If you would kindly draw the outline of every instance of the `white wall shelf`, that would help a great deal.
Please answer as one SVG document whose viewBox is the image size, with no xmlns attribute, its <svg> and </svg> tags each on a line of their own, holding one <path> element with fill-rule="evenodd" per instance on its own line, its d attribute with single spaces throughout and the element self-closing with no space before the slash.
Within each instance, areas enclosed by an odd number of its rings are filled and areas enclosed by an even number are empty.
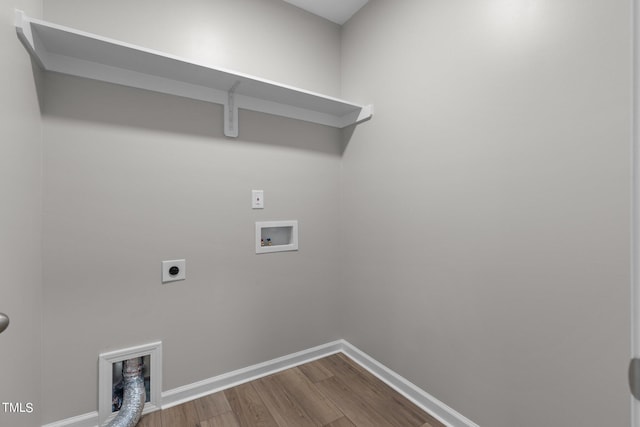
<svg viewBox="0 0 640 427">
<path fill-rule="evenodd" d="M 224 105 L 224 134 L 230 137 L 238 137 L 238 108 L 245 109 L 341 128 L 362 122 L 372 117 L 373 109 L 371 105 L 364 106 L 226 69 L 210 67 L 175 56 L 92 34 L 29 17 L 20 10 L 15 11 L 15 24 L 18 36 L 35 61 L 45 70 L 220 104 Z"/>
</svg>

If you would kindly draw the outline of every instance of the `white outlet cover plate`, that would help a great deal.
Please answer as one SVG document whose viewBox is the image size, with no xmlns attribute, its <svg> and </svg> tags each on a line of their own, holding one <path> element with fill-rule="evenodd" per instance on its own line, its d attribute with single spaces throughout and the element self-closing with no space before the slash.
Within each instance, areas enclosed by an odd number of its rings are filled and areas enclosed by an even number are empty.
<svg viewBox="0 0 640 427">
<path fill-rule="evenodd" d="M 264 209 L 264 191 L 262 190 L 252 190 L 252 209 Z"/>
<path fill-rule="evenodd" d="M 162 282 L 164 283 L 182 280 L 186 279 L 186 259 L 179 259 L 175 260 L 162 261 Z M 179 272 L 175 275 L 171 275 L 169 272 L 170 268 L 175 266 L 179 268 Z"/>
</svg>

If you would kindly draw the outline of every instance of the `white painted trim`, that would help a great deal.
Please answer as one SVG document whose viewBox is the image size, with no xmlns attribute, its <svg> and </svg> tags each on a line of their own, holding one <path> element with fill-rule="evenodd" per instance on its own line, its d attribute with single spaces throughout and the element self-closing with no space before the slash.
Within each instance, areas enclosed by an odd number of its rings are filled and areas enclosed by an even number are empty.
<svg viewBox="0 0 640 427">
<path fill-rule="evenodd" d="M 406 379 L 349 343 L 343 340 L 343 345 L 342 352 L 361 366 L 426 412 L 430 414 L 435 418 L 450 427 L 479 427 L 478 425 L 467 418 Z"/>
<path fill-rule="evenodd" d="M 449 427 L 479 427 L 478 425 L 360 350 L 346 341 L 342 339 L 227 373 L 208 379 L 173 389 L 162 393 L 162 410 L 269 375 L 337 353 L 343 353 L 357 363 L 422 409 L 436 418 Z M 93 412 L 86 414 L 49 424 L 42 427 L 96 427 L 98 423 L 98 412 Z"/>
<path fill-rule="evenodd" d="M 343 346 L 343 341 L 339 340 L 322 345 L 251 366 L 227 373 L 195 383 L 187 385 L 162 393 L 162 410 L 226 389 L 269 375 L 340 352 Z"/>
<path fill-rule="evenodd" d="M 98 424 L 98 411 L 93 412 L 62 420 L 44 425 L 42 427 L 96 427 Z"/>
</svg>

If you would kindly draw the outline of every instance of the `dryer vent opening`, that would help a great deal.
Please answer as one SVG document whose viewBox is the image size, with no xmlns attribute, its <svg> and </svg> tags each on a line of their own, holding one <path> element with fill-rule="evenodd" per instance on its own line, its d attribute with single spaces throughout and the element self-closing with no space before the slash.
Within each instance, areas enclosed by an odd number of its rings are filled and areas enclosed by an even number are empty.
<svg viewBox="0 0 640 427">
<path fill-rule="evenodd" d="M 118 418 L 120 423 L 127 413 L 136 416 L 137 410 L 141 408 L 142 413 L 146 414 L 160 409 L 162 382 L 162 342 L 158 341 L 150 343 L 103 353 L 99 354 L 99 380 L 98 425 L 102 427 L 129 427 L 135 424 L 111 424 Z M 131 397 L 135 395 L 136 399 L 127 398 L 127 389 Z"/>
<path fill-rule="evenodd" d="M 124 397 L 124 388 L 123 365 L 125 361 L 120 361 L 112 363 L 112 406 L 111 413 L 118 412 L 121 408 Z M 142 374 L 144 381 L 144 386 L 146 394 L 145 402 L 150 402 L 151 388 L 151 375 L 150 371 L 151 361 L 151 355 L 145 355 L 142 359 Z"/>
<path fill-rule="evenodd" d="M 119 406 L 116 416 L 107 425 L 107 427 L 135 427 L 140 419 L 144 408 L 147 394 L 145 388 L 145 384 L 143 372 L 143 357 L 137 357 L 123 361 L 121 369 L 122 375 L 122 379 L 117 384 L 121 384 L 122 392 L 122 399 L 119 403 L 117 397 L 113 401 L 117 403 L 112 405 L 112 409 Z M 114 385 L 113 390 L 118 389 L 117 385 Z"/>
</svg>

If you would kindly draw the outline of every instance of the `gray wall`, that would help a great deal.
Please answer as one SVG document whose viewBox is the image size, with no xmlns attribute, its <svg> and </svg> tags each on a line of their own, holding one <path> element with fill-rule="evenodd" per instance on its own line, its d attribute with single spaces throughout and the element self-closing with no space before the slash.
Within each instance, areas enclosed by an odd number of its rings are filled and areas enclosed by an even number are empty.
<svg viewBox="0 0 640 427">
<path fill-rule="evenodd" d="M 337 97 L 340 93 L 340 26 L 320 18 L 279 0 L 190 0 L 186 2 L 147 0 L 128 1 L 72 0 L 44 0 L 44 17 L 49 21 L 180 56 L 216 67 L 222 67 Z"/>
<path fill-rule="evenodd" d="M 14 314 L 12 327 L 0 337 L 0 358 L 16 369 L 0 371 L 0 393 L 10 384 L 11 400 L 39 401 L 39 311 L 44 313 L 42 364 L 43 422 L 50 422 L 97 409 L 96 359 L 99 352 L 163 339 L 165 390 L 343 337 L 484 427 L 629 425 L 625 372 L 628 352 L 630 23 L 629 2 L 564 0 L 459 2 L 428 0 L 372 1 L 343 29 L 276 0 L 191 2 L 44 0 L 45 19 L 195 59 L 376 106 L 376 118 L 355 130 L 343 155 L 337 130 L 251 112 L 241 112 L 239 140 L 224 138 L 220 106 L 58 75 L 47 75 L 44 84 L 44 188 L 40 190 L 40 123 L 33 78 L 26 55 L 14 38 L 11 6 L 3 9 L 2 51 L 7 59 L 0 116 L 4 136 L 0 186 L 3 196 L 1 254 L 14 267 L 0 289 L 0 309 Z M 252 252 L 254 220 L 299 219 L 301 251 L 257 256 Z M 186 257 L 188 281 L 161 286 L 160 260 Z M 44 205 L 44 304 L 40 300 L 40 199 Z M 248 198 L 253 187 L 266 191 L 266 210 L 251 211 Z M 11 419 L 14 426 L 38 424 L 39 415 Z M 15 2 L 38 16 L 38 2 Z M 537 5 L 538 10 L 518 10 L 523 4 Z"/>
<path fill-rule="evenodd" d="M 342 62 L 344 98 L 375 103 L 376 117 L 356 131 L 344 154 L 342 188 L 344 267 L 343 301 L 345 338 L 479 424 L 496 427 L 629 425 L 629 403 L 625 377 L 629 345 L 630 46 L 630 2 L 626 1 L 452 1 L 418 0 L 397 2 L 374 0 L 343 28 Z"/>
<path fill-rule="evenodd" d="M 42 132 L 38 100 L 29 56 L 18 41 L 14 25 L 14 8 L 20 8 L 35 16 L 40 16 L 42 7 L 40 1 L 8 1 L 0 5 L 0 46 L 2 70 L 0 85 L 0 256 L 2 262 L 2 278 L 0 282 L 0 312 L 6 312 L 11 318 L 11 325 L 0 337 L 0 402 L 31 403 L 35 411 L 30 414 L 8 414 L 0 406 L 0 426 L 31 427 L 40 424 L 41 299 L 42 289 L 41 262 L 41 156 Z"/>
<path fill-rule="evenodd" d="M 164 341 L 164 390 L 174 388 L 340 338 L 336 313 L 339 171 L 341 155 L 340 132 L 330 128 L 241 110 L 238 140 L 223 137 L 221 106 L 59 75 L 46 75 L 44 117 L 44 297 L 43 366 L 44 422 L 49 422 L 97 410 L 97 357 L 100 352 L 158 340 Z M 151 1 L 54 1 L 45 1 L 45 19 L 206 62 L 332 94 L 339 94 L 340 28 L 278 0 L 161 2 Z M 255 220 L 298 219 L 300 230 L 300 252 L 255 255 L 254 226 Z M 187 281 L 166 285 L 160 283 L 161 260 L 187 258 Z M 250 210 L 250 189 L 265 189 L 266 208 L 262 211 Z M 223 52 L 188 50 L 201 40 L 215 41 Z"/>
</svg>

